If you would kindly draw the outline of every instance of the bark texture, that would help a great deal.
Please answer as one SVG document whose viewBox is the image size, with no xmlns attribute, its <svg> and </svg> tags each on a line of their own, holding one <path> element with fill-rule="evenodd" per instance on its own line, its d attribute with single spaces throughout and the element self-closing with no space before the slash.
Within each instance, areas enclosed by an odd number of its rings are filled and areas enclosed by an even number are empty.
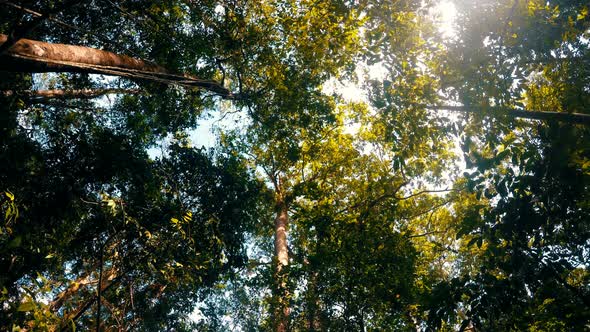
<svg viewBox="0 0 590 332">
<path fill-rule="evenodd" d="M 286 269 L 289 263 L 289 259 L 287 239 L 288 223 L 288 207 L 284 200 L 280 199 L 277 205 L 277 213 L 275 219 L 275 242 L 274 240 L 276 261 L 275 272 L 276 290 L 275 297 L 277 305 L 275 314 L 276 332 L 283 332 L 288 331 L 288 325 L 290 312 L 289 301 L 289 293 L 287 285 L 288 276 Z"/>
<path fill-rule="evenodd" d="M 287 239 L 288 219 L 287 208 L 285 203 L 279 202 L 279 206 L 275 220 L 275 254 L 277 258 L 278 264 L 278 268 L 281 269 L 283 267 L 288 265 L 288 254 Z"/>
<path fill-rule="evenodd" d="M 176 73 L 154 63 L 131 57 L 93 48 L 80 46 L 48 43 L 26 39 L 20 39 L 7 49 L 5 53 L 0 56 L 0 70 L 22 72 L 77 72 L 103 74 L 137 79 L 141 79 L 168 84 L 173 84 L 187 87 L 200 88 L 213 92 L 225 98 L 230 99 L 234 98 L 231 92 L 216 81 L 200 79 L 190 75 Z M 5 44 L 9 39 L 5 34 L 0 34 L 0 46 Z"/>
</svg>

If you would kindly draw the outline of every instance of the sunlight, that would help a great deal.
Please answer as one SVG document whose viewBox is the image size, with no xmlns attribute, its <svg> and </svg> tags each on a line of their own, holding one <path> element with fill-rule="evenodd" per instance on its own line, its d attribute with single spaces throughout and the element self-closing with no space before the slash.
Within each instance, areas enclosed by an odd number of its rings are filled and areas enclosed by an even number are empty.
<svg viewBox="0 0 590 332">
<path fill-rule="evenodd" d="M 442 0 L 436 6 L 432 8 L 431 13 L 433 16 L 435 21 L 439 26 L 439 31 L 444 39 L 448 40 L 456 36 L 456 31 L 454 25 L 455 20 L 457 15 L 457 10 L 453 2 L 446 0 Z"/>
<path fill-rule="evenodd" d="M 344 81 L 346 82 L 339 82 L 333 79 L 325 83 L 323 92 L 327 94 L 338 93 L 347 101 L 352 102 L 367 102 L 367 97 L 360 87 L 364 84 L 366 79 L 373 80 L 383 80 L 386 76 L 387 70 L 382 64 L 378 63 L 370 66 L 363 64 L 359 64 L 356 73 L 358 82 Z M 457 10 L 455 5 L 452 1 L 446 0 L 441 0 L 438 4 L 430 9 L 430 14 L 434 22 L 438 26 L 438 30 L 444 40 L 452 40 L 457 34 L 454 24 L 457 16 Z"/>
</svg>

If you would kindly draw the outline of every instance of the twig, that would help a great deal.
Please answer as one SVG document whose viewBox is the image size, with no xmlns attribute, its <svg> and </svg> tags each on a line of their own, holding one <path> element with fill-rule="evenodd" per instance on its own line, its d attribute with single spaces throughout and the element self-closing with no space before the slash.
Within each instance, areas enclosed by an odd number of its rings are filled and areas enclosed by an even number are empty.
<svg viewBox="0 0 590 332">
<path fill-rule="evenodd" d="M 420 234 L 415 235 L 411 235 L 407 237 L 409 238 L 414 238 L 427 236 L 433 234 L 444 233 L 448 232 L 451 228 L 452 227 L 448 227 L 444 230 L 436 231 L 432 231 Z"/>
<path fill-rule="evenodd" d="M 432 211 L 434 211 L 441 207 L 442 207 L 454 201 L 454 198 L 442 202 L 442 203 L 435 205 L 426 211 L 420 212 L 410 217 L 403 217 L 401 218 L 408 221 L 419 217 Z"/>
</svg>

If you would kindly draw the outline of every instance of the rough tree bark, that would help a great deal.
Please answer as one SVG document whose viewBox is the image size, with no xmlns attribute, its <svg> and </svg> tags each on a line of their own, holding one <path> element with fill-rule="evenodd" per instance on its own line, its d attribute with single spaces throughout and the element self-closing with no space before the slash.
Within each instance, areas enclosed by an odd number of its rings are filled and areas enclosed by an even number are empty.
<svg viewBox="0 0 590 332">
<path fill-rule="evenodd" d="M 7 49 L 5 53 L 0 55 L 0 70 L 22 72 L 77 72 L 103 74 L 152 81 L 167 84 L 173 84 L 191 88 L 200 88 L 217 94 L 227 99 L 232 99 L 236 98 L 229 90 L 216 81 L 200 79 L 191 75 L 176 73 L 166 68 L 150 62 L 135 58 L 89 47 L 49 43 L 25 39 L 20 39 Z M 5 34 L 0 34 L 0 46 L 7 42 L 8 38 Z"/>
</svg>

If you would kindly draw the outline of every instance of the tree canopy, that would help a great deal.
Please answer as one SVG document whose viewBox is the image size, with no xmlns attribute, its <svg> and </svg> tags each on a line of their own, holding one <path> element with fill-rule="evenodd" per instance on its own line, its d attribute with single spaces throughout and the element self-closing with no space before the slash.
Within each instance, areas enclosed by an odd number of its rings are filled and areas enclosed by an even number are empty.
<svg viewBox="0 0 590 332">
<path fill-rule="evenodd" d="M 463 1 L 292 0 L 24 1 L 0 0 L 0 272 L 0 330 L 25 331 L 194 331 L 582 331 L 590 327 L 590 7 L 586 1 L 494 0 Z M 207 138 L 196 134 L 212 122 L 214 126 Z"/>
</svg>

